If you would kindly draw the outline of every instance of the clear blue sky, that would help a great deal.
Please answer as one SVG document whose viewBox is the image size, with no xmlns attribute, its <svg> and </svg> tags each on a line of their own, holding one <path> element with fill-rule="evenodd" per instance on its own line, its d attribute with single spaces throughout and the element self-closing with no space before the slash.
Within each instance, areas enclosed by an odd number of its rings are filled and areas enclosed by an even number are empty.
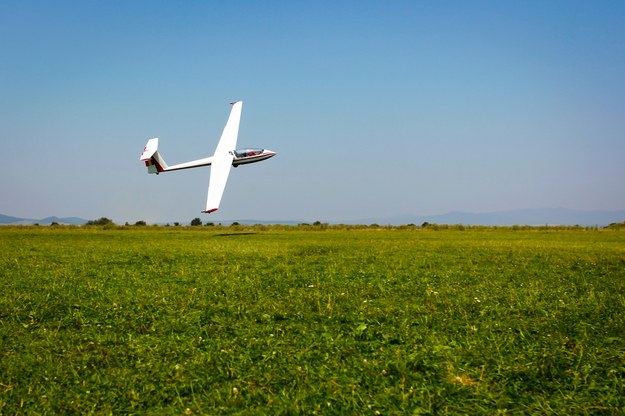
<svg viewBox="0 0 625 416">
<path fill-rule="evenodd" d="M 625 1 L 523 1 L 293 2 L 21 1 L 0 1 L 0 213 L 22 217 L 75 216 L 91 219 L 106 216 L 117 221 L 190 221 L 204 208 L 209 168 L 149 176 L 137 158 L 150 137 L 160 137 L 160 150 L 171 164 L 211 155 L 228 116 L 230 100 L 244 100 L 238 147 L 265 147 L 279 152 L 272 160 L 232 170 L 220 210 L 203 221 L 236 219 L 336 221 L 407 214 L 440 214 L 450 211 L 485 212 L 521 208 L 625 209 Z"/>
</svg>

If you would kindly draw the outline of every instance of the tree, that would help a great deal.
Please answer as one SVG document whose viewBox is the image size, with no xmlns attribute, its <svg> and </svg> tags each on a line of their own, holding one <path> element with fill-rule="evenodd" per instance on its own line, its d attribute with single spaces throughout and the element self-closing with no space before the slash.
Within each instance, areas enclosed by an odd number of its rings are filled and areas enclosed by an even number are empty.
<svg viewBox="0 0 625 416">
<path fill-rule="evenodd" d="M 140 221 L 136 221 L 135 226 L 146 226 L 146 222 L 142 220 L 138 220 Z"/>
<path fill-rule="evenodd" d="M 202 222 L 200 218 L 197 217 L 193 219 L 190 224 L 192 226 L 201 226 L 202 224 Z"/>
<path fill-rule="evenodd" d="M 112 220 L 105 217 L 102 217 L 97 220 L 91 220 L 86 223 L 86 225 L 105 225 L 114 224 Z"/>
</svg>

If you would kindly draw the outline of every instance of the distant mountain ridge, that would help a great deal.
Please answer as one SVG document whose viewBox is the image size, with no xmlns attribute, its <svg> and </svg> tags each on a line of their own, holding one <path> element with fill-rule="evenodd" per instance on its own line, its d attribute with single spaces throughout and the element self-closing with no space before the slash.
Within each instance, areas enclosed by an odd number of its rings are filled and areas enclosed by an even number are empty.
<svg viewBox="0 0 625 416">
<path fill-rule="evenodd" d="M 413 224 L 420 225 L 426 222 L 433 224 L 456 224 L 469 225 L 502 226 L 525 225 L 535 226 L 546 225 L 569 225 L 592 226 L 604 226 L 625 221 L 625 210 L 603 211 L 597 210 L 589 211 L 561 208 L 547 208 L 545 209 L 521 209 L 483 213 L 472 213 L 455 211 L 440 215 L 405 215 L 381 218 L 371 218 L 358 221 L 350 221 L 349 224 L 367 224 L 376 223 L 382 225 L 390 225 Z"/>
<path fill-rule="evenodd" d="M 31 224 L 49 225 L 53 223 L 73 225 L 81 225 L 86 224 L 87 220 L 81 218 L 75 217 L 65 217 L 61 218 L 54 216 L 47 217 L 42 219 L 33 219 L 16 217 L 0 214 L 0 224 L 5 225 L 33 225 Z"/>
</svg>

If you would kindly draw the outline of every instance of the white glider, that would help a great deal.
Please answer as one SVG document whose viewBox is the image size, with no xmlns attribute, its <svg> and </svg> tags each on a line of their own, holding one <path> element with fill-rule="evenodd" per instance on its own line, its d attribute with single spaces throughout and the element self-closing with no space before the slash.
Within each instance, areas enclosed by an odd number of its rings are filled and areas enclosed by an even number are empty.
<svg viewBox="0 0 625 416">
<path fill-rule="evenodd" d="M 171 166 L 167 165 L 158 151 L 158 138 L 149 139 L 139 159 L 145 163 L 149 174 L 157 174 L 170 171 L 207 166 L 212 166 L 209 183 L 207 201 L 204 213 L 212 213 L 218 209 L 227 181 L 231 166 L 236 167 L 243 164 L 253 163 L 273 157 L 276 153 L 266 149 L 251 149 L 235 150 L 239 127 L 242 105 L 242 101 L 231 103 L 232 109 L 228 120 L 213 156 Z"/>
</svg>

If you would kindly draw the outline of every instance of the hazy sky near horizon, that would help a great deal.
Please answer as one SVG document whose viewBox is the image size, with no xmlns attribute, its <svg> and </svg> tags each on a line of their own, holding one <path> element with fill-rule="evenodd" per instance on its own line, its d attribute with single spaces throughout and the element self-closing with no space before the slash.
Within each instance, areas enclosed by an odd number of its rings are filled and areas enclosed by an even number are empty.
<svg viewBox="0 0 625 416">
<path fill-rule="evenodd" d="M 120 221 L 188 221 L 200 215 L 205 222 L 238 219 L 321 221 L 355 220 L 404 214 L 440 214 L 451 211 L 485 212 L 521 208 L 625 209 L 625 1 L 398 1 L 294 2 L 24 1 L 4 0 L 0 4 L 0 213 L 21 217 L 74 216 L 92 219 L 104 216 Z M 150 176 L 138 158 L 148 138 L 160 137 L 159 149 L 170 164 L 212 155 L 234 100 L 244 100 L 238 147 L 264 147 L 279 153 L 268 161 L 232 169 L 219 212 L 202 217 L 210 169 L 204 168 Z"/>
</svg>

